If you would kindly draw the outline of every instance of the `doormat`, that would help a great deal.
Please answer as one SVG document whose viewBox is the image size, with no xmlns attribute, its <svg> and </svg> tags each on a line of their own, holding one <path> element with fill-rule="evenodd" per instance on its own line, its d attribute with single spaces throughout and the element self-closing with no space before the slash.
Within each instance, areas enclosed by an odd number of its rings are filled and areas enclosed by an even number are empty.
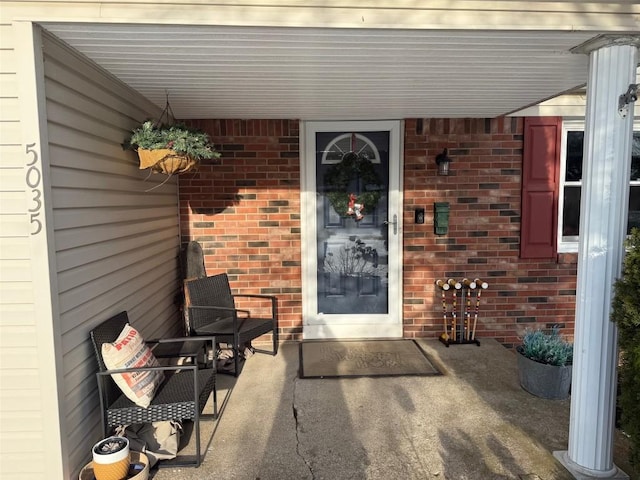
<svg viewBox="0 0 640 480">
<path fill-rule="evenodd" d="M 403 376 L 407 375 L 422 376 L 429 376 L 441 374 L 429 359 L 426 353 L 414 340 L 406 339 L 396 339 L 394 340 L 323 340 L 301 342 L 299 347 L 300 363 L 300 378 L 372 377 L 379 376 Z"/>
</svg>

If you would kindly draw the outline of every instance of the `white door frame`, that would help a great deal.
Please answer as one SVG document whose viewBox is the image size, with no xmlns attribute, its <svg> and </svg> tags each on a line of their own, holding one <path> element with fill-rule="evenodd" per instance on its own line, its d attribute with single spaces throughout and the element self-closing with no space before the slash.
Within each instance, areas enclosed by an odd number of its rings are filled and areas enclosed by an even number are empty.
<svg viewBox="0 0 640 480">
<path fill-rule="evenodd" d="M 391 120 L 386 121 L 334 121 L 301 122 L 300 129 L 301 173 L 302 301 L 303 339 L 344 338 L 403 338 L 402 237 L 402 202 L 403 140 L 404 122 Z M 389 254 L 389 310 L 387 315 L 349 315 L 348 319 L 343 318 L 336 322 L 327 321 L 327 317 L 317 313 L 317 299 L 316 208 L 316 162 L 315 133 L 323 131 L 348 132 L 389 131 L 389 220 L 393 220 L 393 215 L 397 215 L 397 234 L 393 233 L 394 225 L 390 224 L 388 240 Z"/>
</svg>

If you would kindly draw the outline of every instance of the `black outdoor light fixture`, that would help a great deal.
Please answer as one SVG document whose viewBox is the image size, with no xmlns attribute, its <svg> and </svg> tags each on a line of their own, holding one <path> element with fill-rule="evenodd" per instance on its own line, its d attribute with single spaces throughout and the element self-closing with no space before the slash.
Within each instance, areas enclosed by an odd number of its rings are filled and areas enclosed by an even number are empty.
<svg viewBox="0 0 640 480">
<path fill-rule="evenodd" d="M 435 160 L 438 167 L 438 175 L 445 176 L 449 175 L 450 169 L 450 164 L 452 160 L 448 157 L 447 153 L 448 151 L 446 147 L 442 153 L 438 154 Z"/>
</svg>

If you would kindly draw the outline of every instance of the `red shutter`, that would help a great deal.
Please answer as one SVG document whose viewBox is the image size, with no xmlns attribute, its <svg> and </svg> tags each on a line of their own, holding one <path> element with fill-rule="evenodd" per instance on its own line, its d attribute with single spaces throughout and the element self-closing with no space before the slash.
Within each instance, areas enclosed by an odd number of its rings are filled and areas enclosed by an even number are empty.
<svg viewBox="0 0 640 480">
<path fill-rule="evenodd" d="M 557 250 L 557 238 L 560 152 L 561 136 L 561 117 L 526 117 L 524 124 L 524 146 L 522 184 L 521 243 L 520 254 L 521 258 L 555 258 Z"/>
</svg>

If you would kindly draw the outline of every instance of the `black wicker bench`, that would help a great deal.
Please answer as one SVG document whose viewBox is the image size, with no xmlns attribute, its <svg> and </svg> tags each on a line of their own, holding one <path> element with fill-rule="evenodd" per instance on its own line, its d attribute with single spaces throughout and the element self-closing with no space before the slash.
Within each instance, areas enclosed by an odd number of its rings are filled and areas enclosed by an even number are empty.
<svg viewBox="0 0 640 480">
<path fill-rule="evenodd" d="M 96 374 L 102 415 L 102 433 L 105 438 L 112 428 L 122 425 L 136 424 L 170 420 L 193 420 L 196 439 L 196 454 L 195 459 L 184 460 L 181 456 L 174 460 L 160 462 L 158 466 L 199 466 L 202 462 L 200 431 L 200 419 L 209 397 L 213 392 L 213 418 L 217 417 L 216 373 L 215 368 L 199 369 L 196 361 L 191 365 L 172 365 L 131 369 L 107 370 L 102 354 L 102 345 L 116 340 L 129 320 L 126 312 L 121 312 L 100 324 L 89 333 L 97 359 L 99 370 Z M 129 373 L 156 370 L 163 370 L 165 378 L 157 390 L 149 406 L 144 408 L 137 405 L 124 395 L 110 375 L 117 373 Z M 166 344 L 171 340 L 178 344 L 176 351 L 185 351 L 184 343 L 207 340 L 216 341 L 213 337 L 206 339 L 200 338 L 185 337 L 174 339 L 164 339 L 161 343 Z"/>
</svg>

